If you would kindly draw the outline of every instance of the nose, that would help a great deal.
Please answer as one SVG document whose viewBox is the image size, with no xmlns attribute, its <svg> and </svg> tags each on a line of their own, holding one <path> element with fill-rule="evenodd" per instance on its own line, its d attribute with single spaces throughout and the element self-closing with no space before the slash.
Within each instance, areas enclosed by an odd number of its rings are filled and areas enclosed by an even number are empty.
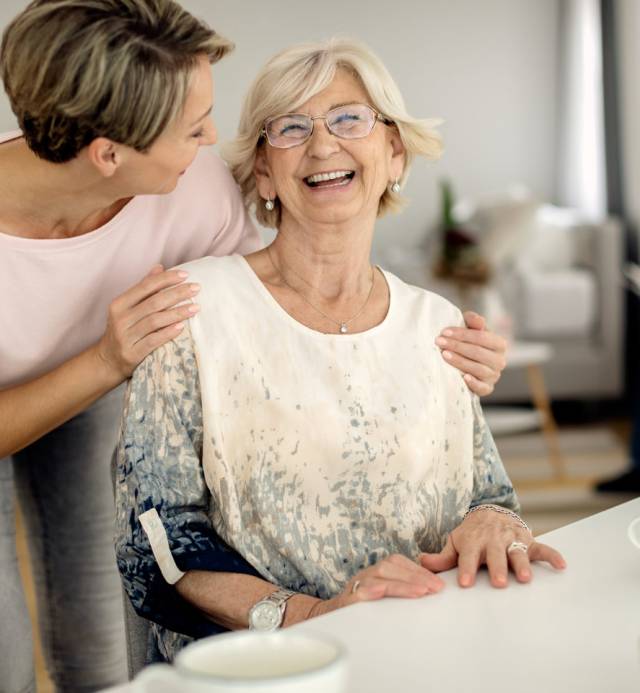
<svg viewBox="0 0 640 693">
<path fill-rule="evenodd" d="M 216 143 L 218 137 L 217 128 L 214 121 L 211 117 L 208 117 L 205 122 L 203 126 L 203 135 L 200 142 L 201 145 L 212 145 Z"/>
<path fill-rule="evenodd" d="M 313 131 L 307 143 L 307 151 L 309 155 L 318 158 L 327 158 L 338 151 L 340 148 L 339 139 L 328 130 L 325 120 L 319 118 L 314 120 L 314 126 Z"/>
</svg>

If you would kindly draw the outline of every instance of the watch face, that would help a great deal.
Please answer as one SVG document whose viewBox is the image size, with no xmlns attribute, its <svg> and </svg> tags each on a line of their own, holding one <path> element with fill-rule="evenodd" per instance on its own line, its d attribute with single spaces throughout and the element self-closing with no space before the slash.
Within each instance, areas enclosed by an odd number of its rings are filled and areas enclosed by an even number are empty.
<svg viewBox="0 0 640 693">
<path fill-rule="evenodd" d="M 250 619 L 252 628 L 256 630 L 267 631 L 276 629 L 280 625 L 281 617 L 280 607 L 270 602 L 260 602 L 251 610 Z"/>
</svg>

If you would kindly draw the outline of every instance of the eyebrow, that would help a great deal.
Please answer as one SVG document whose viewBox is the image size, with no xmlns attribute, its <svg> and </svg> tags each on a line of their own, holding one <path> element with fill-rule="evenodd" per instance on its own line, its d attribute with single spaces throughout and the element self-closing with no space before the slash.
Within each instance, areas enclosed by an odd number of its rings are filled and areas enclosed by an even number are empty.
<svg viewBox="0 0 640 693">
<path fill-rule="evenodd" d="M 196 125 L 207 116 L 212 112 L 213 106 L 214 105 L 211 105 L 204 114 L 203 114 L 188 127 L 193 127 Z"/>
<path fill-rule="evenodd" d="M 361 103 L 366 103 L 364 102 L 350 100 L 345 102 L 335 103 L 328 108 L 327 111 L 328 112 L 337 108 L 349 105 L 353 105 Z M 299 113 L 303 115 L 310 115 L 299 111 L 291 111 L 291 113 Z"/>
</svg>

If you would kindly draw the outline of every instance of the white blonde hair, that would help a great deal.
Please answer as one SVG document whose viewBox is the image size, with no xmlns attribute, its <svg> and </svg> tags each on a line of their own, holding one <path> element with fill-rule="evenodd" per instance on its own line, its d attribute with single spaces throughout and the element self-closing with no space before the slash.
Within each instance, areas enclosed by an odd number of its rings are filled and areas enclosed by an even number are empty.
<svg viewBox="0 0 640 693">
<path fill-rule="evenodd" d="M 266 210 L 257 190 L 254 169 L 257 153 L 264 140 L 261 134 L 265 120 L 275 115 L 293 111 L 330 85 L 338 68 L 346 69 L 359 79 L 369 96 L 372 106 L 395 123 L 406 152 L 405 161 L 400 183 L 405 181 L 413 158 L 419 154 L 431 159 L 439 158 L 442 150 L 441 138 L 434 129 L 441 121 L 416 119 L 408 114 L 400 91 L 380 59 L 363 44 L 350 39 L 334 38 L 325 42 L 301 44 L 282 51 L 269 60 L 256 77 L 244 100 L 237 136 L 223 148 L 223 155 L 241 189 L 247 206 L 254 205 L 257 219 L 262 225 L 277 228 L 280 222 L 281 208 L 277 199 L 273 211 Z M 403 200 L 399 194 L 387 189 L 380 199 L 378 215 L 401 208 Z"/>
</svg>

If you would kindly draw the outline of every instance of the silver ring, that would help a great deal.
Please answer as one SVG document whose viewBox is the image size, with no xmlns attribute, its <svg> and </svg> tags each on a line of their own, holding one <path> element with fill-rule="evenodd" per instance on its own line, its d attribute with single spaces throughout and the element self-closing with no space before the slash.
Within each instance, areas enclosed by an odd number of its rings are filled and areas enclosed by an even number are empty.
<svg viewBox="0 0 640 693">
<path fill-rule="evenodd" d="M 351 593 L 354 594 L 356 593 L 360 585 L 360 580 L 356 580 L 353 584 L 351 589 Z"/>
<path fill-rule="evenodd" d="M 521 551 L 528 554 L 528 547 L 525 543 L 517 541 L 513 541 L 506 550 L 508 554 L 514 551 Z"/>
</svg>

